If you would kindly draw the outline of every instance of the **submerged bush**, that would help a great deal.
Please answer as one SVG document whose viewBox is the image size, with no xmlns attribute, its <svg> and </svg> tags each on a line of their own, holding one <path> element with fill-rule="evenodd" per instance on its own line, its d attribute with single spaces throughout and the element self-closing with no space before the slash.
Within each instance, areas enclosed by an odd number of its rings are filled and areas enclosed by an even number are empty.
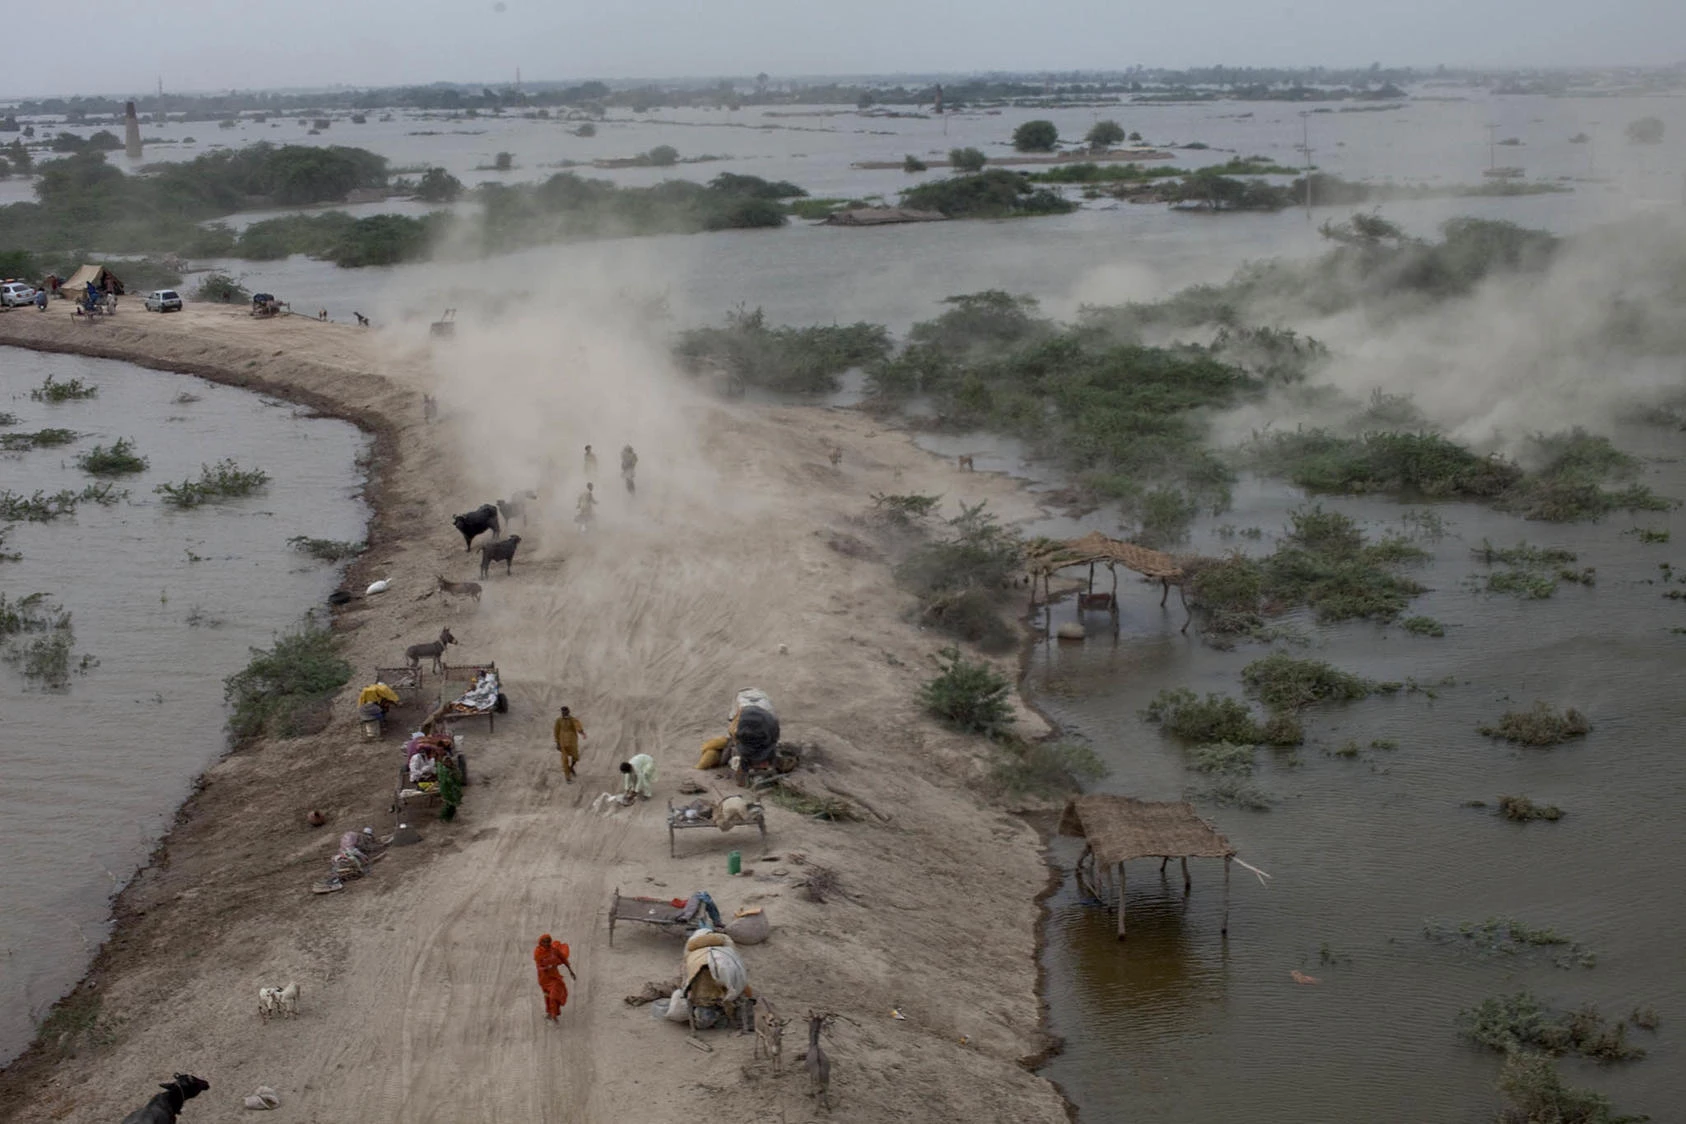
<svg viewBox="0 0 1686 1124">
<path fill-rule="evenodd" d="M 1518 1049 L 1507 1053 L 1498 1086 L 1506 1101 L 1497 1118 L 1497 1124 L 1638 1124 L 1644 1117 L 1616 1116 L 1608 1099 L 1601 1094 L 1567 1085 L 1551 1058 L 1540 1053 Z"/>
<path fill-rule="evenodd" d="M 38 431 L 0 434 L 0 451 L 9 452 L 19 452 L 42 448 L 58 447 L 75 441 L 80 435 L 70 429 L 56 428 L 48 428 Z"/>
<path fill-rule="evenodd" d="M 242 470 L 232 458 L 225 458 L 213 466 L 203 464 L 200 477 L 196 480 L 188 479 L 179 484 L 165 483 L 156 486 L 154 490 L 168 504 L 181 508 L 192 508 L 215 499 L 249 495 L 265 485 L 270 477 L 263 470 Z"/>
<path fill-rule="evenodd" d="M 1342 671 L 1323 661 L 1293 658 L 1281 652 L 1249 663 L 1242 671 L 1242 679 L 1249 693 L 1271 711 L 1292 711 L 1322 701 L 1363 699 L 1379 689 L 1375 682 Z"/>
<path fill-rule="evenodd" d="M 1524 796 L 1507 796 L 1501 797 L 1498 807 L 1498 814 L 1505 819 L 1515 822 L 1530 822 L 1536 820 L 1555 821 L 1561 818 L 1563 814 L 1562 810 L 1554 805 L 1541 805 Z"/>
<path fill-rule="evenodd" d="M 146 470 L 149 465 L 148 459 L 135 454 L 133 441 L 127 437 L 118 440 L 109 448 L 97 445 L 92 449 L 78 456 L 77 463 L 82 470 L 94 475 L 109 476 L 138 473 Z"/>
<path fill-rule="evenodd" d="M 317 559 L 327 562 L 340 562 L 360 555 L 366 548 L 364 543 L 321 539 L 304 536 L 295 536 L 288 539 L 288 543 L 296 549 Z"/>
<path fill-rule="evenodd" d="M 1560 711 L 1543 701 L 1539 701 L 1528 711 L 1506 711 L 1497 723 L 1478 727 L 1478 732 L 1486 736 L 1534 747 L 1555 745 L 1590 733 L 1590 724 L 1580 711 L 1570 707 Z"/>
<path fill-rule="evenodd" d="M 1625 1023 L 1607 1021 L 1591 1003 L 1567 1012 L 1547 1010 L 1531 993 L 1524 991 L 1509 995 L 1491 997 L 1475 1007 L 1458 1012 L 1457 1020 L 1461 1034 L 1477 1045 L 1509 1054 L 1524 1052 L 1552 1055 L 1574 1054 L 1606 1062 L 1635 1060 L 1645 1056 L 1646 1050 L 1627 1041 Z"/>
<path fill-rule="evenodd" d="M 31 400 L 53 403 L 92 398 L 98 396 L 99 386 L 90 384 L 85 384 L 78 378 L 72 378 L 66 381 L 59 381 L 49 374 L 40 386 L 30 391 Z"/>
<path fill-rule="evenodd" d="M 233 707 L 227 728 L 237 743 L 264 736 L 291 737 L 311 732 L 311 726 L 333 694 L 351 678 L 352 666 L 337 654 L 337 644 L 330 629 L 309 618 L 299 628 L 278 638 L 269 650 L 252 649 L 252 660 L 245 668 L 225 679 L 225 700 Z"/>
<path fill-rule="evenodd" d="M 951 646 L 941 650 L 938 657 L 942 667 L 940 674 L 919 686 L 918 699 L 925 710 L 951 728 L 966 733 L 997 737 L 1003 735 L 1011 724 L 1013 711 L 1009 698 L 1010 684 L 987 663 L 967 660 L 957 647 Z"/>
<path fill-rule="evenodd" d="M 1187 741 L 1203 744 L 1220 743 L 1287 746 L 1300 744 L 1304 739 L 1303 730 L 1293 716 L 1275 715 L 1260 724 L 1245 703 L 1218 693 L 1210 693 L 1203 699 L 1187 688 L 1162 689 L 1141 713 L 1145 720 L 1159 724 L 1168 732 Z"/>
</svg>

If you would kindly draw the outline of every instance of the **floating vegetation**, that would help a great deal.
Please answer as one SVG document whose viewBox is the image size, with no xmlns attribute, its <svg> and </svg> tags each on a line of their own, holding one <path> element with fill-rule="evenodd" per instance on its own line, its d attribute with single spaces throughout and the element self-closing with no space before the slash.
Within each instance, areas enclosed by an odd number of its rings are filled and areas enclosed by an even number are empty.
<svg viewBox="0 0 1686 1124">
<path fill-rule="evenodd" d="M 1342 671 L 1323 661 L 1296 658 L 1278 653 L 1249 663 L 1240 674 L 1248 693 L 1273 712 L 1287 712 L 1325 701 L 1362 699 L 1379 690 L 1378 683 Z"/>
<path fill-rule="evenodd" d="M 61 428 L 49 428 L 38 431 L 0 434 L 0 451 L 9 452 L 19 452 L 66 445 L 76 440 L 80 436 L 75 431 Z"/>
<path fill-rule="evenodd" d="M 1227 774 L 1249 774 L 1254 771 L 1255 746 L 1225 742 L 1216 742 L 1196 746 L 1188 755 L 1188 765 L 1197 772 Z"/>
<path fill-rule="evenodd" d="M 1413 635 L 1432 637 L 1443 637 L 1445 633 L 1445 626 L 1437 620 L 1427 616 L 1418 615 L 1405 618 L 1399 624 L 1409 633 Z"/>
<path fill-rule="evenodd" d="M 6 490 L 0 490 L 0 521 L 47 522 L 59 517 L 72 514 L 80 503 L 93 503 L 108 507 L 127 497 L 129 493 L 108 483 L 90 484 L 79 492 L 66 489 L 51 495 L 39 490 L 28 496 Z"/>
<path fill-rule="evenodd" d="M 0 411 L 0 427 L 8 427 L 20 424 L 20 418 L 15 414 L 10 412 Z"/>
<path fill-rule="evenodd" d="M 77 464 L 82 470 L 94 475 L 109 476 L 138 473 L 146 470 L 149 465 L 148 459 L 134 453 L 134 442 L 128 438 L 120 438 L 109 448 L 99 445 L 77 457 Z"/>
<path fill-rule="evenodd" d="M 1494 917 L 1481 922 L 1463 922 L 1455 926 L 1431 922 L 1424 925 L 1424 936 L 1437 943 L 1463 948 L 1484 957 L 1514 957 L 1545 949 L 1552 949 L 1552 961 L 1555 966 L 1566 969 L 1575 967 L 1592 968 L 1596 963 L 1596 955 L 1582 945 L 1550 929 L 1532 928 L 1513 918 Z"/>
<path fill-rule="evenodd" d="M 1507 796 L 1500 797 L 1497 814 L 1506 819 L 1515 822 L 1529 822 L 1537 820 L 1558 821 L 1564 814 L 1561 809 L 1554 805 L 1540 805 L 1525 796 Z"/>
<path fill-rule="evenodd" d="M 1490 572 L 1481 584 L 1486 592 L 1509 595 L 1524 599 L 1546 599 L 1553 595 L 1559 582 L 1565 581 L 1590 586 L 1596 583 L 1596 569 L 1591 567 L 1576 569 L 1570 565 L 1577 561 L 1577 554 L 1564 549 L 1535 547 L 1524 541 L 1511 548 L 1498 548 L 1485 539 L 1471 551 L 1475 559 L 1488 566 L 1502 565 L 1510 568 Z"/>
<path fill-rule="evenodd" d="M 1671 535 L 1670 530 L 1646 528 L 1637 526 L 1622 533 L 1637 537 L 1642 544 L 1666 544 L 1670 542 Z"/>
<path fill-rule="evenodd" d="M 1291 513 L 1289 527 L 1272 554 L 1259 560 L 1236 554 L 1194 570 L 1187 587 L 1192 603 L 1208 614 L 1208 629 L 1220 635 L 1263 636 L 1265 614 L 1302 606 L 1311 608 L 1324 623 L 1355 619 L 1396 620 L 1423 586 L 1394 572 L 1394 566 L 1427 559 L 1427 553 L 1401 536 L 1391 535 L 1371 544 L 1352 518 L 1316 506 Z"/>
<path fill-rule="evenodd" d="M 1530 992 L 1491 997 L 1477 1006 L 1460 1011 L 1456 1019 L 1461 1034 L 1476 1044 L 1503 1053 L 1529 1051 L 1551 1056 L 1575 1054 L 1606 1063 L 1642 1059 L 1647 1051 L 1627 1041 L 1625 1022 L 1605 1020 L 1595 1005 L 1587 1004 L 1572 1011 L 1550 1011 Z"/>
<path fill-rule="evenodd" d="M 1590 730 L 1590 724 L 1581 712 L 1571 707 L 1560 711 L 1543 701 L 1539 701 L 1528 711 L 1506 711 L 1497 723 L 1478 727 L 1478 732 L 1486 736 L 1535 747 L 1556 745 L 1574 738 L 1585 736 Z"/>
<path fill-rule="evenodd" d="M 201 401 L 201 396 L 188 392 L 184 391 L 179 393 L 172 399 L 172 403 L 176 405 L 185 405 L 195 403 Z"/>
<path fill-rule="evenodd" d="M 77 377 L 63 382 L 56 380 L 52 375 L 48 375 L 39 387 L 30 391 L 31 400 L 53 403 L 68 401 L 89 399 L 98 396 L 99 389 L 97 385 L 85 384 Z"/>
<path fill-rule="evenodd" d="M 1226 742 L 1231 744 L 1289 746 L 1301 744 L 1305 737 L 1297 719 L 1288 714 L 1276 714 L 1260 724 L 1246 703 L 1218 693 L 1210 693 L 1203 699 L 1187 688 L 1161 690 L 1141 713 L 1146 720 L 1160 724 L 1167 732 L 1185 740 L 1203 745 Z"/>
<path fill-rule="evenodd" d="M 1649 1031 L 1656 1031 L 1660 1025 L 1660 1016 L 1654 1006 L 1636 1007 L 1629 1017 L 1629 1021 L 1638 1028 Z"/>
<path fill-rule="evenodd" d="M 1185 790 L 1185 799 L 1202 801 L 1221 806 L 1257 811 L 1268 811 L 1277 800 L 1274 796 L 1251 781 L 1236 775 L 1218 774 L 1206 786 Z"/>
<path fill-rule="evenodd" d="M 192 508 L 214 499 L 243 496 L 253 493 L 267 483 L 269 475 L 261 470 L 242 470 L 232 458 L 225 458 L 213 466 L 204 464 L 198 480 L 184 480 L 181 484 L 163 483 L 153 489 L 167 503 L 180 508 Z"/>
<path fill-rule="evenodd" d="M 43 593 L 30 594 L 16 601 L 10 601 L 0 592 L 0 659 L 17 668 L 25 678 L 51 689 L 63 689 L 69 686 L 71 671 L 71 649 L 74 641 L 70 613 Z M 84 669 L 92 662 L 84 657 Z"/>
<path fill-rule="evenodd" d="M 1507 1054 L 1497 1087 L 1507 1100 L 1497 1118 L 1497 1124 L 1636 1124 L 1648 1118 L 1615 1115 L 1609 1100 L 1601 1094 L 1567 1085 L 1553 1060 L 1544 1054 L 1515 1049 Z"/>
<path fill-rule="evenodd" d="M 305 536 L 293 536 L 287 540 L 294 548 L 319 560 L 332 563 L 346 560 L 359 556 L 366 548 L 366 544 L 359 542 L 350 542 L 313 538 Z"/>
</svg>

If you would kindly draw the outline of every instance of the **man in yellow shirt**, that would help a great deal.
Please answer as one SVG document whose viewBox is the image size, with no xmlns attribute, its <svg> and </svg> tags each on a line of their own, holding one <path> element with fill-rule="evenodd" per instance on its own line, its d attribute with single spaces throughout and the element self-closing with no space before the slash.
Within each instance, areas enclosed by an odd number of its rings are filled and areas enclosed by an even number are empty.
<svg viewBox="0 0 1686 1124">
<path fill-rule="evenodd" d="M 556 746 L 560 753 L 566 782 L 571 784 L 574 778 L 574 768 L 580 757 L 580 742 L 584 735 L 583 725 L 573 716 L 568 706 L 562 706 L 553 727 L 553 735 Z"/>
</svg>

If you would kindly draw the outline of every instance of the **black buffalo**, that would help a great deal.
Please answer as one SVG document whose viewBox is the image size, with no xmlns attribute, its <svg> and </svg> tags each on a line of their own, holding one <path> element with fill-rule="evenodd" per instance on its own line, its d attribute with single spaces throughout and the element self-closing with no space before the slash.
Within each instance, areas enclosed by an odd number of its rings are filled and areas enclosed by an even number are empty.
<svg viewBox="0 0 1686 1124">
<path fill-rule="evenodd" d="M 143 1106 L 122 1118 L 121 1124 L 173 1124 L 177 1119 L 185 1101 L 209 1089 L 209 1083 L 200 1077 L 177 1073 L 172 1082 L 160 1085 L 164 1092 L 155 1095 Z"/>
<path fill-rule="evenodd" d="M 493 504 L 484 504 L 472 512 L 454 516 L 453 523 L 465 538 L 465 552 L 472 552 L 472 539 L 485 531 L 490 530 L 494 541 L 498 539 L 500 530 L 499 511 Z"/>
<path fill-rule="evenodd" d="M 512 573 L 512 561 L 521 538 L 516 534 L 501 541 L 484 545 L 480 548 L 482 557 L 479 575 L 483 578 L 487 577 L 489 568 L 492 562 L 501 560 L 506 562 L 506 574 Z"/>
</svg>

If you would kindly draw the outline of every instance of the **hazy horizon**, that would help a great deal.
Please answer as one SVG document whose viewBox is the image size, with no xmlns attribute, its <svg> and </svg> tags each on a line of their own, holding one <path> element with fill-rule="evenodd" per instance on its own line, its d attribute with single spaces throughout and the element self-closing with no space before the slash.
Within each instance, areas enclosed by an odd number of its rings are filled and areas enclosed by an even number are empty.
<svg viewBox="0 0 1686 1124">
<path fill-rule="evenodd" d="M 475 0 L 467 5 L 428 0 L 362 0 L 354 14 L 324 0 L 298 0 L 283 18 L 255 22 L 211 0 L 181 0 L 170 7 L 167 27 L 149 8 L 109 8 L 76 26 L 74 79 L 56 52 L 38 49 L 13 60 L 3 78 L 6 99 L 73 95 L 133 96 L 157 89 L 182 93 L 466 83 L 507 84 L 520 72 L 528 82 L 580 81 L 619 75 L 666 82 L 713 75 L 833 76 L 1120 71 L 1136 65 L 1172 69 L 1219 64 L 1241 67 L 1451 67 L 1495 70 L 1672 66 L 1686 58 L 1686 5 L 1655 0 L 1615 0 L 1603 7 L 1544 0 L 1519 20 L 1509 0 L 1433 0 L 1407 7 L 1304 0 L 1268 7 L 1223 0 L 1194 9 L 1125 11 L 1100 0 L 1076 0 L 1053 17 L 979 4 L 958 21 L 951 6 L 920 0 L 808 11 L 766 0 L 746 0 L 704 8 L 671 0 L 649 0 L 633 10 L 554 7 L 527 0 Z M 68 27 L 63 9 L 30 5 L 8 9 L 7 24 L 15 48 L 63 38 Z"/>
</svg>

